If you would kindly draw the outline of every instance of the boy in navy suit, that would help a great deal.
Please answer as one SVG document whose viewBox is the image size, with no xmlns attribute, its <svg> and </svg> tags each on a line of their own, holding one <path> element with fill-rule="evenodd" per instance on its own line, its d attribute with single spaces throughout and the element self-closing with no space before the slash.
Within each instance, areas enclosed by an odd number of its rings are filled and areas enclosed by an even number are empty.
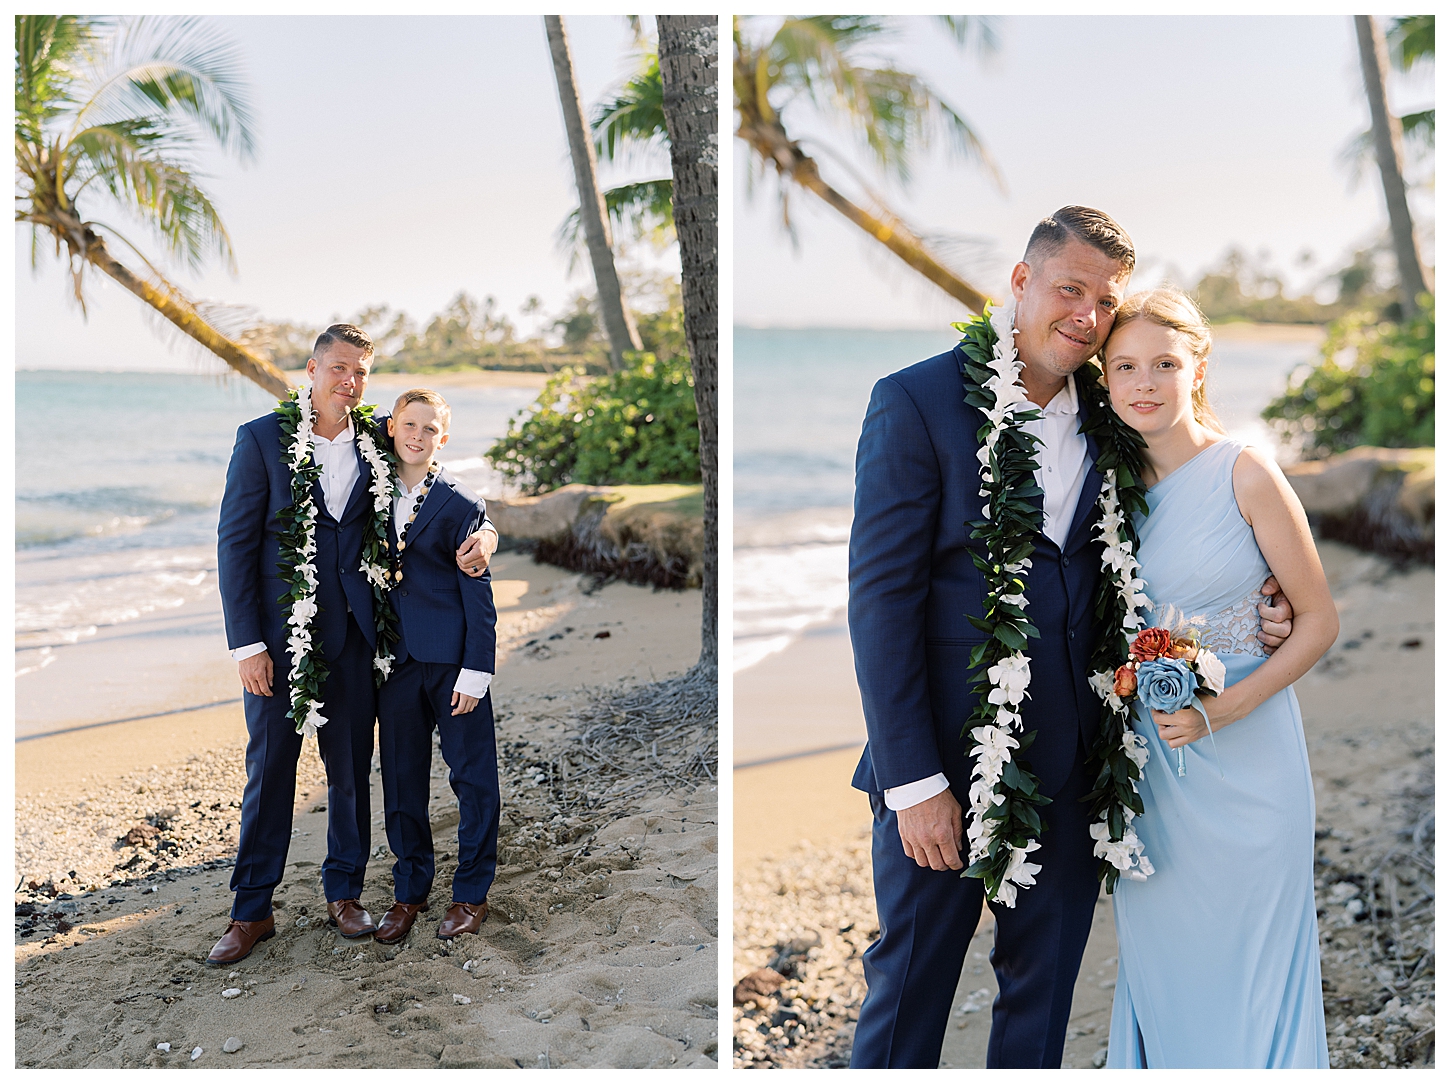
<svg viewBox="0 0 1450 1084">
<path fill-rule="evenodd" d="M 486 895 L 495 875 L 500 806 L 493 714 L 488 691 L 495 665 L 495 610 L 488 573 L 475 580 L 460 570 L 453 557 L 458 546 L 485 519 L 484 503 L 433 460 L 448 439 L 450 408 L 432 389 L 412 389 L 400 395 L 387 425 L 399 463 L 400 494 L 394 502 L 390 601 L 399 624 L 392 672 L 378 693 L 379 745 L 384 790 L 386 835 L 394 855 L 395 902 L 376 929 L 375 939 L 386 944 L 402 941 L 427 903 L 435 871 L 428 803 L 433 730 L 436 726 L 451 785 L 459 803 L 458 860 L 450 904 L 436 935 L 443 940 L 478 931 L 487 914 Z"/>
</svg>

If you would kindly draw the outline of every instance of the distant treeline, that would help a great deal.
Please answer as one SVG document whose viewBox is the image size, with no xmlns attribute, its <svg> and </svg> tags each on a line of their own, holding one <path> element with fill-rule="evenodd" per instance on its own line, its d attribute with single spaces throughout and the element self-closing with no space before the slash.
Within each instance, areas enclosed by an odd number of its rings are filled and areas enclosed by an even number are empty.
<svg viewBox="0 0 1450 1084">
<path fill-rule="evenodd" d="M 1213 322 L 1243 322 L 1323 325 L 1357 311 L 1372 310 L 1391 320 L 1401 319 L 1396 291 L 1385 283 L 1387 254 L 1381 245 L 1356 252 L 1347 265 L 1324 276 L 1310 293 L 1294 297 L 1285 296 L 1283 279 L 1264 256 L 1254 257 L 1237 248 L 1230 249 L 1218 266 L 1205 273 L 1191 291 L 1205 314 Z M 1332 300 L 1321 301 L 1327 294 Z"/>
<path fill-rule="evenodd" d="M 593 298 L 580 294 L 562 314 L 540 320 L 535 334 L 526 338 L 491 296 L 478 300 L 461 291 L 444 310 L 418 326 L 407 314 L 384 305 L 367 307 L 347 320 L 371 334 L 377 351 L 373 372 L 426 372 L 479 369 L 553 372 L 566 367 L 589 373 L 607 373 L 609 356 Z M 664 276 L 646 281 L 631 301 L 645 307 L 634 311 L 644 349 L 665 360 L 686 354 L 679 283 Z M 304 368 L 322 325 L 263 321 L 253 323 L 237 336 L 244 345 L 264 355 L 285 371 Z M 535 316 L 543 307 L 537 298 L 530 298 L 520 310 L 523 317 Z"/>
</svg>

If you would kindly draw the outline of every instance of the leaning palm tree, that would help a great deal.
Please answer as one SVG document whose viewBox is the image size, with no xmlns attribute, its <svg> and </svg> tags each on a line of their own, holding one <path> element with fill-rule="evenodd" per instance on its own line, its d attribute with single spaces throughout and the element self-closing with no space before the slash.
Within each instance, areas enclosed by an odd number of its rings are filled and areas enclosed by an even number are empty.
<svg viewBox="0 0 1450 1084">
<path fill-rule="evenodd" d="M 718 656 L 718 537 L 717 403 L 718 319 L 718 21 L 715 15 L 658 15 L 659 59 L 655 69 L 661 76 L 660 117 L 667 124 L 672 163 L 674 216 L 679 244 L 685 328 L 693 370 L 700 439 L 700 461 L 704 495 L 705 567 L 703 581 L 702 650 L 699 664 L 714 670 Z"/>
<path fill-rule="evenodd" d="M 233 47 L 195 18 L 114 20 L 90 16 L 20 15 L 16 17 L 16 111 L 17 221 L 32 225 L 31 262 L 37 263 L 46 240 L 67 259 L 75 298 L 85 312 L 87 271 L 92 268 L 108 275 L 196 341 L 274 395 L 285 396 L 289 383 L 276 367 L 218 331 L 183 292 L 119 228 L 87 216 L 104 197 L 146 225 L 168 253 L 196 269 L 210 253 L 231 261 L 232 253 L 225 226 L 195 173 L 190 151 L 203 137 L 243 156 L 251 155 L 253 135 Z M 128 249 L 145 270 L 139 273 L 112 254 L 112 240 Z"/>
<path fill-rule="evenodd" d="M 544 20 L 580 203 L 580 215 L 589 250 L 601 313 L 610 345 L 611 367 L 616 370 L 623 368 L 625 351 L 641 350 L 641 341 L 634 321 L 626 306 L 616 270 L 607 214 L 597 181 L 597 162 L 592 143 L 587 133 L 567 35 L 561 16 L 545 15 Z"/>
<path fill-rule="evenodd" d="M 1388 66 L 1388 52 L 1383 32 L 1371 15 L 1354 15 L 1354 20 L 1364 83 L 1370 111 L 1375 153 L 1385 195 L 1393 245 L 1400 278 L 1400 302 L 1404 319 L 1409 320 L 1419 309 L 1418 297 L 1427 290 L 1424 267 L 1420 256 L 1409 209 L 1403 172 L 1401 120 L 1388 110 L 1385 80 Z"/>
<path fill-rule="evenodd" d="M 928 146 L 935 134 L 944 132 L 953 150 L 983 166 L 995 177 L 995 167 L 968 122 L 917 75 L 890 67 L 872 66 L 857 59 L 881 42 L 891 26 L 882 16 L 837 15 L 786 18 L 770 39 L 759 43 L 743 30 L 741 17 L 735 19 L 734 93 L 738 119 L 737 135 L 752 151 L 752 178 L 772 168 L 781 180 L 782 209 L 788 226 L 788 186 L 797 186 L 814 194 L 973 312 L 980 312 L 989 299 L 943 264 L 920 238 L 878 198 L 873 209 L 859 206 L 822 178 L 818 163 L 787 130 L 781 115 L 794 101 L 806 101 L 837 116 L 852 128 L 865 149 L 880 167 L 908 180 L 913 153 Z M 944 21 L 961 45 L 975 28 L 983 45 L 992 44 L 992 25 L 964 16 L 944 16 Z"/>
</svg>

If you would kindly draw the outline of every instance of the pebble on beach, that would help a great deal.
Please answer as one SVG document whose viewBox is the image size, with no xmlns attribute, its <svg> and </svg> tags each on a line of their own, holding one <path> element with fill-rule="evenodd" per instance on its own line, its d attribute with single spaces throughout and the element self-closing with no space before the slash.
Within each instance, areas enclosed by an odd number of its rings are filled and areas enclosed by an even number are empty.
<svg viewBox="0 0 1450 1084">
<path fill-rule="evenodd" d="M 245 1044 L 239 1037 L 232 1036 L 225 1041 L 222 1048 L 225 1053 L 234 1053 L 242 1049 Z"/>
</svg>

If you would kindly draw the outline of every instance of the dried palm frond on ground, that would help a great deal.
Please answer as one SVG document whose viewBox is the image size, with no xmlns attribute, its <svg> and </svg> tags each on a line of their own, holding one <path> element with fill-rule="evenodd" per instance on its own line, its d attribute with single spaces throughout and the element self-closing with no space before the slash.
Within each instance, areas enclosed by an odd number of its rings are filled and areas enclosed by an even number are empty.
<svg viewBox="0 0 1450 1084">
<path fill-rule="evenodd" d="M 577 730 L 545 766 L 547 781 L 565 808 L 593 808 L 638 792 L 661 792 L 715 781 L 718 774 L 717 670 L 713 666 L 699 665 L 679 676 L 598 696 L 576 719 Z"/>
</svg>

